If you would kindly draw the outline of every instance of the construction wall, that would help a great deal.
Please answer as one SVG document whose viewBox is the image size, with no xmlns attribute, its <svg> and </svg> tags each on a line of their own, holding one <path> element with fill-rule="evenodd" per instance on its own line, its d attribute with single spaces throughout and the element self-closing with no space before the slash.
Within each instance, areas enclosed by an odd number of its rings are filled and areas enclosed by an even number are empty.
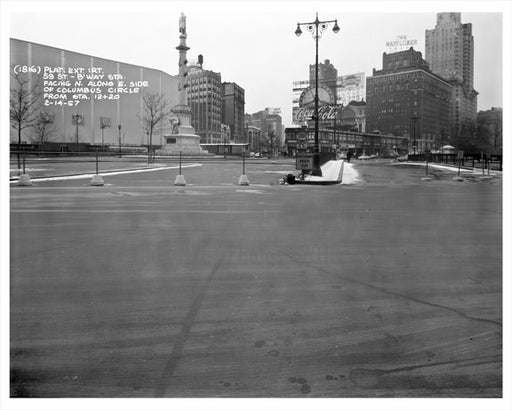
<svg viewBox="0 0 512 410">
<path fill-rule="evenodd" d="M 30 79 L 30 87 L 38 83 L 41 94 L 39 108 L 52 122 L 48 125 L 51 129 L 48 139 L 53 142 L 72 144 L 76 142 L 111 145 L 118 145 L 121 134 L 121 145 L 147 145 L 147 136 L 139 121 L 143 116 L 143 93 L 154 92 L 162 94 L 171 108 L 178 103 L 178 76 L 173 76 L 158 70 L 105 59 L 11 38 L 10 44 L 11 88 L 16 87 L 13 77 L 16 72 Z M 170 124 L 165 123 L 157 129 L 152 141 L 154 145 L 161 144 L 163 136 L 170 128 Z M 32 127 L 23 130 L 22 141 L 31 142 L 37 140 L 37 133 Z M 10 142 L 17 142 L 17 131 L 11 128 Z M 78 128 L 72 116 L 79 114 Z M 104 124 L 111 124 L 101 129 L 102 119 Z"/>
</svg>

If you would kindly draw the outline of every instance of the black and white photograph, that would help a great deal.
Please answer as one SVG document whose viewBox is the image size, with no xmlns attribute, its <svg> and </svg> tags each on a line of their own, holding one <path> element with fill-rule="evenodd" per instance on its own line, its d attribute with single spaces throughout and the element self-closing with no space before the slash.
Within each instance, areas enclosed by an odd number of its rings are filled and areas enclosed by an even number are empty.
<svg viewBox="0 0 512 410">
<path fill-rule="evenodd" d="M 511 288 L 507 225 L 508 183 L 503 172 L 510 142 L 512 5 L 509 1 L 120 1 L 1 1 L 1 287 L 1 409 L 260 409 L 264 408 L 331 409 L 511 409 Z"/>
</svg>

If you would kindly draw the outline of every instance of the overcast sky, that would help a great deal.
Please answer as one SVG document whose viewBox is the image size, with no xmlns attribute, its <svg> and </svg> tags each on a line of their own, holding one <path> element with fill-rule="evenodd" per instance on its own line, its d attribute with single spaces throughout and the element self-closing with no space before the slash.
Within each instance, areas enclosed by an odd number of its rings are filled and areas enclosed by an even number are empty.
<svg viewBox="0 0 512 410">
<path fill-rule="evenodd" d="M 308 65 L 314 63 L 315 43 L 310 33 L 305 30 L 299 38 L 294 33 L 298 22 L 313 22 L 318 11 L 320 20 L 337 19 L 341 29 L 338 35 L 328 30 L 319 41 L 319 60 L 330 59 L 341 75 L 363 72 L 370 77 L 373 68 L 380 69 L 382 65 L 382 53 L 387 52 L 386 41 L 394 40 L 398 34 L 418 41 L 416 48 L 424 54 L 425 30 L 434 28 L 438 11 L 461 11 L 463 23 L 472 23 L 475 47 L 474 86 L 478 93 L 478 110 L 488 109 L 494 106 L 502 107 L 503 87 L 503 32 L 502 3 L 480 2 L 382 2 L 378 3 L 321 2 L 175 2 L 165 1 L 140 3 L 136 1 L 96 2 L 33 2 L 18 9 L 10 8 L 8 32 L 10 37 L 104 58 L 162 70 L 170 74 L 178 74 L 178 22 L 181 11 L 186 14 L 189 52 L 189 61 L 195 61 L 199 53 L 204 56 L 204 68 L 221 73 L 223 81 L 236 83 L 245 89 L 246 112 L 253 113 L 267 107 L 281 107 L 284 124 L 291 125 L 292 81 L 308 79 Z"/>
</svg>

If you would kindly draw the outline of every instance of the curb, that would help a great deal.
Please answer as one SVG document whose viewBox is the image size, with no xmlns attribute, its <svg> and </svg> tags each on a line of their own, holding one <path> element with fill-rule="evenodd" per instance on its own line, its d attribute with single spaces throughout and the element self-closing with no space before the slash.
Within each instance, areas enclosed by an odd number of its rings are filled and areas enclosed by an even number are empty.
<svg viewBox="0 0 512 410">
<path fill-rule="evenodd" d="M 127 173 L 139 171 L 154 171 L 170 169 L 177 169 L 177 166 L 162 166 L 164 167 L 146 168 L 148 167 L 140 168 L 134 168 L 120 169 L 104 171 L 99 174 L 104 176 L 112 174 Z M 92 170 L 91 172 L 83 173 L 66 174 L 58 175 L 32 177 L 32 181 L 42 180 L 63 178 L 74 177 L 81 177 L 86 178 L 91 177 L 95 174 Z M 17 177 L 10 177 L 10 183 L 15 182 L 20 179 Z M 200 166 L 203 164 L 191 164 L 194 166 Z"/>
</svg>

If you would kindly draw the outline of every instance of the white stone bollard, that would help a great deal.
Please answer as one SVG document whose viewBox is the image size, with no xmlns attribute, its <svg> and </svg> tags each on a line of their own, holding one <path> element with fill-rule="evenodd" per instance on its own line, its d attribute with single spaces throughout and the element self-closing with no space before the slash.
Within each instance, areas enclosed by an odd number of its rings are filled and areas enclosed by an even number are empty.
<svg viewBox="0 0 512 410">
<path fill-rule="evenodd" d="M 244 174 L 240 176 L 238 183 L 240 185 L 246 186 L 250 185 L 249 182 L 247 175 Z"/>
<path fill-rule="evenodd" d="M 97 174 L 93 175 L 90 186 L 102 186 L 104 185 L 104 181 L 101 175 Z"/>
<path fill-rule="evenodd" d="M 20 186 L 31 186 L 32 184 L 29 174 L 21 174 L 18 181 L 17 185 Z"/>
<path fill-rule="evenodd" d="M 180 174 L 178 175 L 177 175 L 175 180 L 174 185 L 181 186 L 186 186 L 186 182 L 184 176 Z"/>
</svg>

